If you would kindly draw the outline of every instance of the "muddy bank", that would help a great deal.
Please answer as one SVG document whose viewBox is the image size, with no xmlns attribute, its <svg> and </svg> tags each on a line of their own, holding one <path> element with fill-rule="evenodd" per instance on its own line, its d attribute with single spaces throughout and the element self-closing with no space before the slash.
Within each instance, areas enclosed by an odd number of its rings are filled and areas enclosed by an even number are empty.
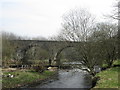
<svg viewBox="0 0 120 90">
<path fill-rule="evenodd" d="M 98 76 L 94 77 L 92 79 L 92 87 L 90 88 L 94 88 L 96 85 L 98 81 L 99 79 L 100 81 L 100 77 Z"/>
</svg>

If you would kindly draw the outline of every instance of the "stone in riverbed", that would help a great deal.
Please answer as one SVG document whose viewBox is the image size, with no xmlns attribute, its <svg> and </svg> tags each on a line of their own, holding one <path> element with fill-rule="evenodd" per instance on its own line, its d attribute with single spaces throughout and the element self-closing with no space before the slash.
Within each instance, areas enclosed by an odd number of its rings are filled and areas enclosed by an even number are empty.
<svg viewBox="0 0 120 90">
<path fill-rule="evenodd" d="M 48 67 L 47 69 L 50 71 L 55 71 L 59 68 L 57 67 Z"/>
</svg>

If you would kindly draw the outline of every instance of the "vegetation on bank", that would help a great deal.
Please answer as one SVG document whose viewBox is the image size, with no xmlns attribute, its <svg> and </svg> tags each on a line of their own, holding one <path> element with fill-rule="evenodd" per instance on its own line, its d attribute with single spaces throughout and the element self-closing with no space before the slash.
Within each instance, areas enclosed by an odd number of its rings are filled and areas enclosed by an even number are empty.
<svg viewBox="0 0 120 90">
<path fill-rule="evenodd" d="M 1 87 L 6 88 L 14 88 L 22 86 L 31 84 L 37 82 L 39 82 L 45 80 L 49 78 L 55 74 L 55 71 L 47 71 L 47 70 L 41 73 L 28 70 L 29 71 L 24 71 L 16 70 L 18 71 L 10 72 L 5 72 L 2 74 L 6 75 L 11 74 L 15 76 L 15 77 L 12 78 L 8 77 L 4 77 L 2 81 L 2 85 L 4 85 Z"/>
<path fill-rule="evenodd" d="M 120 63 L 120 60 L 118 60 L 114 62 L 113 67 L 107 69 L 103 71 L 102 71 L 95 76 L 99 76 L 100 78 L 100 79 L 97 83 L 97 85 L 93 88 L 119 88 L 120 84 L 119 80 L 120 70 L 120 65 L 119 67 Z"/>
</svg>

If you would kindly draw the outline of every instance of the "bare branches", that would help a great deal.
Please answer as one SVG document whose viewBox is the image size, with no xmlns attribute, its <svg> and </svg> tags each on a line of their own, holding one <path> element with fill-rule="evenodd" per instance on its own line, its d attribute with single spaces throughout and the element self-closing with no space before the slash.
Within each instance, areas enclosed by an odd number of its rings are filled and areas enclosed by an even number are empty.
<svg viewBox="0 0 120 90">
<path fill-rule="evenodd" d="M 73 10 L 68 13 L 67 14 L 63 16 L 63 20 L 62 27 L 63 27 L 61 33 L 62 37 L 66 39 L 66 40 L 75 41 L 87 41 L 88 38 L 91 32 L 91 29 L 94 25 L 94 19 L 90 13 L 83 9 L 75 9 L 77 10 Z"/>
<path fill-rule="evenodd" d="M 114 7 L 113 14 L 108 16 L 110 16 L 110 17 L 116 20 L 120 20 L 120 0 L 117 0 L 117 3 Z"/>
</svg>

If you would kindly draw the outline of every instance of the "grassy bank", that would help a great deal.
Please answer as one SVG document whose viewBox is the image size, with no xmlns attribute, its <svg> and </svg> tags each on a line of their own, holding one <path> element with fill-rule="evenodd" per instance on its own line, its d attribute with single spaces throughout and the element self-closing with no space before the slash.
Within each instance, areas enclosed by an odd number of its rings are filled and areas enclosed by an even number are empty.
<svg viewBox="0 0 120 90">
<path fill-rule="evenodd" d="M 51 75 L 52 77 L 55 73 L 55 70 L 54 72 L 52 71 L 45 71 L 42 73 L 35 72 L 31 71 L 17 71 L 13 72 L 4 72 L 4 76 L 5 75 L 11 74 L 16 76 L 12 78 L 8 77 L 4 77 L 2 81 L 2 85 L 4 85 L 1 87 L 6 88 L 12 88 L 19 87 L 24 85 L 31 84 L 35 82 L 44 80 L 50 77 Z"/>
<path fill-rule="evenodd" d="M 96 75 L 99 76 L 100 76 L 100 80 L 98 81 L 96 86 L 93 88 L 119 88 L 120 84 L 120 82 L 117 80 L 119 80 L 120 72 L 120 67 L 118 66 L 115 67 L 115 65 L 120 65 L 120 61 L 115 61 L 113 67 L 108 69 L 104 71 L 102 71 Z"/>
</svg>

